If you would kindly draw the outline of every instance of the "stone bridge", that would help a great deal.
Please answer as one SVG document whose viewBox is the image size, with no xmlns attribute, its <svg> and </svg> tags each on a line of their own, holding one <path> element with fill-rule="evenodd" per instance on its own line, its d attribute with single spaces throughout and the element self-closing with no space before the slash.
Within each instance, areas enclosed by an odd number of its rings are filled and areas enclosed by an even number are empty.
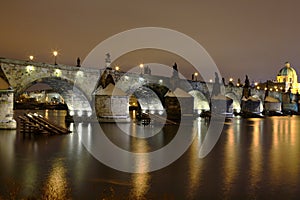
<svg viewBox="0 0 300 200">
<path fill-rule="evenodd" d="M 94 108 L 93 103 L 93 93 L 98 85 L 100 77 L 104 69 L 81 68 L 72 66 L 56 65 L 41 63 L 0 58 L 0 76 L 6 80 L 13 88 L 15 92 L 15 97 L 21 94 L 29 87 L 37 83 L 46 83 L 63 97 L 70 111 L 87 112 L 92 112 Z M 112 75 L 117 86 L 129 95 L 134 95 L 138 100 L 141 106 L 149 110 L 160 110 L 164 107 L 163 102 L 164 94 L 170 89 L 174 89 L 178 87 L 182 89 L 194 97 L 194 106 L 195 110 L 209 110 L 209 101 L 213 85 L 213 83 L 208 83 L 197 81 L 185 80 L 177 78 L 173 78 L 143 74 L 126 73 L 108 69 L 108 73 Z M 222 87 L 222 93 L 234 100 L 233 108 L 240 111 L 240 103 L 242 96 L 242 87 L 228 86 Z M 263 101 L 265 94 L 265 90 L 257 90 L 253 88 L 251 94 Z M 281 100 L 281 93 L 277 92 L 270 92 L 269 95 Z"/>
<path fill-rule="evenodd" d="M 0 66 L 1 64 L 0 76 L 5 79 L 14 90 L 16 97 L 23 93 L 26 89 L 35 84 L 40 83 L 44 83 L 49 85 L 55 91 L 61 95 L 68 106 L 69 110 L 74 112 L 78 111 L 79 113 L 92 111 L 90 104 L 92 101 L 92 94 L 98 81 L 100 74 L 100 69 L 81 68 L 72 66 L 58 65 L 54 65 L 42 63 L 33 62 L 29 61 L 24 61 L 0 58 Z"/>
</svg>

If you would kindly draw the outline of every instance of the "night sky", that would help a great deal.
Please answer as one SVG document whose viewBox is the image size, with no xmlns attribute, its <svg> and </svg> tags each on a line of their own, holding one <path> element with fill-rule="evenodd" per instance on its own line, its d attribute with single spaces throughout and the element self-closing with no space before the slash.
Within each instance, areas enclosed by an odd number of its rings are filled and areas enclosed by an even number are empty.
<svg viewBox="0 0 300 200">
<path fill-rule="evenodd" d="M 51 51 L 57 48 L 59 52 L 58 63 L 70 65 L 76 65 L 77 56 L 83 60 L 94 47 L 106 38 L 123 31 L 134 28 L 151 26 L 168 28 L 184 33 L 199 42 L 207 51 L 215 61 L 223 77 L 227 79 L 231 77 L 244 79 L 246 73 L 253 80 L 275 79 L 277 73 L 286 61 L 290 61 L 293 67 L 300 73 L 300 1 L 294 0 L 230 0 L 224 1 L 206 0 L 163 0 L 157 1 L 133 0 L 121 1 L 111 0 L 63 0 L 29 0 L 23 1 L 17 0 L 1 1 L 0 21 L 1 25 L 0 50 L 0 57 L 20 59 L 26 59 L 31 54 L 36 57 L 36 61 L 53 63 Z M 146 62 L 150 61 L 171 65 L 175 62 L 179 63 L 179 70 L 186 74 L 193 73 L 188 64 L 167 53 L 161 55 L 154 59 L 145 52 L 141 51 L 135 56 Z M 137 65 L 141 61 L 136 59 L 133 52 L 127 59 L 125 55 L 115 62 L 124 70 L 129 66 Z"/>
</svg>

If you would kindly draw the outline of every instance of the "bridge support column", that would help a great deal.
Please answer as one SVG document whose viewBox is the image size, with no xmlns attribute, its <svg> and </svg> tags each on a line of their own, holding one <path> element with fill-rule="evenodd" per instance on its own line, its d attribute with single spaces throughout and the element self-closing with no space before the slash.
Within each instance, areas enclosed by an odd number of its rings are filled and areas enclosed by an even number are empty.
<svg viewBox="0 0 300 200">
<path fill-rule="evenodd" d="M 116 87 L 112 84 L 109 84 L 108 86 L 103 89 L 99 87 L 95 93 L 95 102 L 96 114 L 99 122 L 130 122 L 129 109 L 129 98 L 123 91 Z"/>
<path fill-rule="evenodd" d="M 0 129 L 16 129 L 16 122 L 13 118 L 13 111 L 14 95 L 14 91 L 12 90 L 0 90 Z"/>
</svg>

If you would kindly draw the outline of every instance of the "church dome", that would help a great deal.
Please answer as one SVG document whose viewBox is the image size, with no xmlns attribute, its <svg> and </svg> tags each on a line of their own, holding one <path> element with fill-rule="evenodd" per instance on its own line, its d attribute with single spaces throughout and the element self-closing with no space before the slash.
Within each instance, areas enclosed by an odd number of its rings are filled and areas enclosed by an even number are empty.
<svg viewBox="0 0 300 200">
<path fill-rule="evenodd" d="M 284 67 L 279 71 L 278 76 L 288 76 L 292 77 L 297 76 L 297 73 L 294 68 L 285 66 L 286 67 Z"/>
</svg>

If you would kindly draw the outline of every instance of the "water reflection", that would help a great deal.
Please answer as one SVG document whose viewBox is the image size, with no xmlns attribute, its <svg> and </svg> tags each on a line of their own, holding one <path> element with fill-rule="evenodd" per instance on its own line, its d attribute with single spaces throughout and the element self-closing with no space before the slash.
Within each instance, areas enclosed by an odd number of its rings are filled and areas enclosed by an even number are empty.
<svg viewBox="0 0 300 200">
<path fill-rule="evenodd" d="M 66 172 L 67 172 L 66 168 L 62 159 L 55 159 L 53 162 L 51 170 L 45 185 L 44 188 L 44 192 L 42 198 L 43 199 L 53 199 L 62 200 L 69 199 L 70 197 L 70 192 L 68 188 L 68 181 L 66 178 Z"/>
<path fill-rule="evenodd" d="M 189 173 L 188 180 L 188 187 L 186 196 L 191 199 L 195 199 L 197 194 L 197 191 L 200 185 L 201 174 L 201 164 L 199 161 L 198 155 L 199 155 L 200 146 L 202 143 L 203 138 L 205 134 L 206 130 L 203 126 L 205 126 L 203 121 L 200 117 L 198 119 L 194 121 L 193 127 L 194 127 L 192 130 L 197 137 L 196 138 L 192 144 L 190 148 L 190 154 L 188 166 Z"/>
<path fill-rule="evenodd" d="M 16 135 L 15 131 L 7 130 L 2 130 L 0 133 L 0 156 L 2 168 L 3 172 L 6 173 L 10 174 L 14 172 L 13 169 L 14 162 L 15 158 L 15 151 L 14 144 L 16 139 Z"/>
<path fill-rule="evenodd" d="M 131 197 L 134 199 L 146 199 L 145 196 L 149 189 L 151 184 L 150 185 L 151 176 L 148 174 L 150 173 L 136 173 L 132 175 L 132 186 Z M 136 171 L 148 171 L 149 169 L 149 160 L 147 154 L 145 156 L 137 157 L 138 160 L 135 161 L 135 168 L 137 168 Z M 148 152 L 149 150 L 149 146 L 146 140 L 141 140 L 137 148 L 141 149 L 142 152 Z"/>
<path fill-rule="evenodd" d="M 287 120 L 284 118 L 279 118 L 272 124 L 273 134 L 273 141 L 272 146 L 270 150 L 270 157 L 269 162 L 273 164 L 270 167 L 270 180 L 275 183 L 278 188 L 282 184 L 287 184 L 287 181 L 293 187 L 297 187 L 299 184 L 299 177 L 294 175 L 299 174 L 299 168 L 300 164 L 299 159 L 300 152 L 299 143 L 299 117 L 291 117 Z"/>
<path fill-rule="evenodd" d="M 94 144 L 92 132 L 95 131 L 93 124 L 84 123 L 77 126 L 71 124 L 69 128 L 75 132 L 69 135 L 25 137 L 15 131 L 0 131 L 0 199 L 10 199 L 10 193 L 16 199 L 85 199 L 98 199 L 111 197 L 117 199 L 162 199 L 167 196 L 173 199 L 222 199 L 226 198 L 239 199 L 297 199 L 300 194 L 300 117 L 295 116 L 291 117 L 274 117 L 262 119 L 247 119 L 235 118 L 225 124 L 222 134 L 215 147 L 208 156 L 203 159 L 199 159 L 199 150 L 207 129 L 207 124 L 201 119 L 196 119 L 187 134 L 197 135 L 192 144 L 185 154 L 169 166 L 155 172 L 131 174 L 117 171 L 106 166 L 94 159 L 81 143 L 80 137 L 85 134 L 88 146 Z M 138 153 L 154 151 L 169 143 L 173 138 L 177 128 L 171 125 L 165 127 L 152 138 L 138 138 L 124 133 L 121 127 L 135 136 L 140 134 L 141 127 L 134 124 L 129 124 L 118 126 L 114 124 L 104 124 L 102 127 L 110 140 L 121 148 Z M 146 155 L 131 163 L 123 163 L 145 171 L 149 168 L 149 159 Z M 64 122 L 63 113 L 50 111 L 43 113 L 50 118 L 57 119 L 62 125 Z M 126 162 L 126 157 L 122 161 Z"/>
<path fill-rule="evenodd" d="M 223 183 L 224 187 L 223 188 L 224 196 L 226 196 L 230 195 L 230 193 L 238 175 L 238 149 L 240 130 L 240 126 L 235 124 L 239 124 L 239 120 L 236 120 L 232 122 L 234 124 L 225 124 L 226 128 L 227 126 L 228 128 L 226 132 L 227 140 L 225 144 L 224 163 L 224 176 Z"/>
<path fill-rule="evenodd" d="M 253 120 L 253 124 L 252 141 L 249 147 L 250 151 L 249 152 L 250 161 L 249 178 L 249 190 L 252 198 L 255 198 L 255 194 L 257 189 L 257 186 L 261 180 L 263 171 L 262 166 L 262 145 L 263 145 L 261 140 L 263 132 L 260 131 L 263 130 L 263 121 L 259 119 L 251 119 Z"/>
</svg>

